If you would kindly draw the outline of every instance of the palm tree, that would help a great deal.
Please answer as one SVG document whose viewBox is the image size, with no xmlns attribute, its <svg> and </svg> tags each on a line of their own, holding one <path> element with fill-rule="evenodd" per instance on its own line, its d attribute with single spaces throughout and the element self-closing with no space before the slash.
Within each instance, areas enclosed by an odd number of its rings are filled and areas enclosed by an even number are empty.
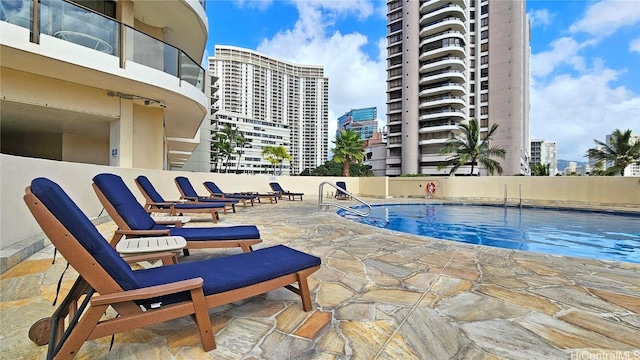
<svg viewBox="0 0 640 360">
<path fill-rule="evenodd" d="M 625 168 L 634 163 L 640 163 L 640 140 L 632 144 L 631 139 L 632 130 L 628 129 L 624 133 L 617 129 L 611 134 L 609 144 L 593 139 L 598 147 L 588 149 L 585 156 L 595 160 L 613 163 L 614 165 L 605 170 L 605 175 L 612 176 L 616 174 L 623 176 Z"/>
<path fill-rule="evenodd" d="M 236 139 L 236 142 L 239 149 L 237 150 L 238 158 L 236 169 L 236 173 L 240 172 L 239 171 L 239 166 L 242 155 L 244 152 L 244 147 L 249 143 L 250 143 L 249 139 L 245 138 L 243 134 L 241 133 L 240 132 Z"/>
<path fill-rule="evenodd" d="M 336 137 L 336 139 L 332 142 L 336 145 L 332 150 L 334 155 L 333 160 L 339 163 L 343 163 L 343 176 L 348 177 L 350 171 L 349 167 L 352 160 L 359 163 L 364 159 L 365 155 L 364 145 L 365 141 L 360 138 L 360 134 L 358 132 L 351 130 L 342 130 Z"/>
<path fill-rule="evenodd" d="M 470 174 L 474 175 L 474 169 L 477 164 L 483 165 L 489 172 L 492 176 L 496 171 L 500 176 L 504 172 L 498 161 L 491 159 L 491 157 L 498 157 L 504 159 L 507 151 L 496 145 L 490 147 L 489 142 L 498 128 L 498 124 L 493 124 L 484 138 L 480 140 L 480 128 L 476 119 L 472 119 L 467 123 L 460 123 L 458 126 L 462 133 L 460 136 L 447 140 L 444 147 L 440 150 L 441 155 L 453 154 L 442 163 L 438 165 L 438 171 L 451 165 L 450 175 L 464 165 L 471 165 Z"/>
<path fill-rule="evenodd" d="M 284 160 L 292 161 L 292 157 L 289 154 L 284 146 L 265 146 L 262 151 L 262 156 L 270 162 L 274 167 L 274 176 L 275 174 L 275 165 L 278 164 L 280 165 L 280 174 L 282 174 L 282 165 Z"/>
<path fill-rule="evenodd" d="M 544 164 L 544 165 L 540 163 L 535 163 L 531 165 L 531 170 L 535 175 L 536 176 L 549 176 L 550 174 L 550 163 Z"/>
<path fill-rule="evenodd" d="M 211 158 L 213 166 L 212 172 L 218 172 L 219 166 L 222 167 L 220 163 L 223 157 L 225 139 L 223 135 L 219 133 L 217 133 L 212 136 L 211 147 Z"/>
</svg>

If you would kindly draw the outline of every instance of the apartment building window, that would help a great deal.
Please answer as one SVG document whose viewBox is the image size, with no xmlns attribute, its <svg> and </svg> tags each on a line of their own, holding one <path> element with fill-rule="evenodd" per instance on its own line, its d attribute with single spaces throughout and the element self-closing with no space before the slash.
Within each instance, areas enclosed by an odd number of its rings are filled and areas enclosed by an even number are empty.
<svg viewBox="0 0 640 360">
<path fill-rule="evenodd" d="M 489 34 L 488 30 L 483 30 L 481 33 L 481 39 L 486 39 L 488 38 L 488 34 Z"/>
<path fill-rule="evenodd" d="M 471 56 L 475 56 L 475 47 L 471 47 L 470 50 L 470 54 Z"/>
<path fill-rule="evenodd" d="M 487 102 L 488 100 L 488 94 L 481 94 L 481 100 L 479 101 L 483 102 Z"/>
<path fill-rule="evenodd" d="M 475 84 L 470 84 L 470 92 L 473 92 L 471 93 L 475 92 Z"/>
<path fill-rule="evenodd" d="M 486 42 L 481 44 L 481 52 L 487 52 L 488 50 L 488 42 Z"/>
<path fill-rule="evenodd" d="M 481 8 L 481 14 L 483 15 L 488 13 L 488 9 L 489 5 L 488 4 L 486 5 L 482 5 Z"/>
<path fill-rule="evenodd" d="M 470 76 L 470 80 L 474 81 L 475 79 L 475 72 L 473 71 L 471 71 Z"/>
<path fill-rule="evenodd" d="M 482 81 L 481 84 L 481 90 L 488 90 L 488 81 Z"/>
<path fill-rule="evenodd" d="M 482 55 L 480 60 L 481 65 L 488 64 L 488 55 L 484 55 L 483 57 Z"/>
<path fill-rule="evenodd" d="M 481 75 L 479 76 L 484 77 L 488 77 L 489 70 L 488 68 L 485 68 L 481 69 Z"/>
<path fill-rule="evenodd" d="M 397 23 L 395 23 L 389 26 L 389 34 L 393 33 L 394 32 L 398 31 L 402 29 L 402 23 L 401 21 Z"/>
<path fill-rule="evenodd" d="M 475 105 L 475 98 L 476 97 L 472 96 L 470 98 L 470 105 Z"/>
<path fill-rule="evenodd" d="M 482 106 L 481 109 L 481 115 L 488 115 L 488 106 Z"/>
<path fill-rule="evenodd" d="M 470 31 L 475 31 L 475 23 L 471 23 L 470 26 Z"/>
<path fill-rule="evenodd" d="M 469 116 L 473 118 L 474 116 L 475 118 L 475 108 L 471 108 L 470 110 L 469 108 Z"/>
<path fill-rule="evenodd" d="M 395 79 L 397 80 L 393 80 L 389 81 L 389 88 L 393 88 L 398 87 L 402 85 L 402 79 Z"/>
<path fill-rule="evenodd" d="M 472 20 L 475 19 L 475 11 L 471 11 L 470 13 L 470 17 Z"/>
<path fill-rule="evenodd" d="M 481 127 L 488 127 L 488 119 L 481 119 L 480 124 Z"/>
<path fill-rule="evenodd" d="M 489 25 L 489 17 L 485 17 L 481 19 L 481 27 L 485 27 Z"/>
</svg>

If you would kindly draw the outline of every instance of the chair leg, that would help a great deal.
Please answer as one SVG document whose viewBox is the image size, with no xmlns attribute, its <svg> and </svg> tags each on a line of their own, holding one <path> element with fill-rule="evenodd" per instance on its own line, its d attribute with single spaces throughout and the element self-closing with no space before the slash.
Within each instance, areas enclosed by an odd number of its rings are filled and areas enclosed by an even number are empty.
<svg viewBox="0 0 640 360">
<path fill-rule="evenodd" d="M 303 310 L 308 312 L 308 311 L 312 310 L 312 306 L 308 284 L 306 275 L 302 276 L 299 272 L 297 275 L 298 279 L 298 285 L 302 302 Z"/>
<path fill-rule="evenodd" d="M 190 290 L 195 312 L 194 316 L 195 318 L 196 324 L 199 330 L 203 347 L 205 351 L 210 351 L 216 349 L 216 345 L 212 330 L 212 326 L 207 309 L 202 288 L 198 288 Z"/>
</svg>

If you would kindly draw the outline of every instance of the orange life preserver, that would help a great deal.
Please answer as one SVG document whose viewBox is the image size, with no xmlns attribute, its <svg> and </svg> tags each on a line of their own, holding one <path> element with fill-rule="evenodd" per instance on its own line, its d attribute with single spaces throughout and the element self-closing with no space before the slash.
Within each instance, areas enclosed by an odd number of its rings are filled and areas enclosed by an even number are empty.
<svg viewBox="0 0 640 360">
<path fill-rule="evenodd" d="M 429 182 L 426 186 L 426 190 L 429 195 L 433 195 L 432 196 L 436 194 L 437 188 L 436 184 L 433 182 Z"/>
</svg>

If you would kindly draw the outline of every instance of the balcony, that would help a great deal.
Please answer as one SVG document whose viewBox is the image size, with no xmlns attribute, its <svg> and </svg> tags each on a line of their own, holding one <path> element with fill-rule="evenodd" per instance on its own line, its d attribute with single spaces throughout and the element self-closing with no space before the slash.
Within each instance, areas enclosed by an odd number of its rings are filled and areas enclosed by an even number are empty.
<svg viewBox="0 0 640 360">
<path fill-rule="evenodd" d="M 118 59 L 121 66 L 127 61 L 153 68 L 166 73 L 192 85 L 204 93 L 204 69 L 184 51 L 140 31 L 108 17 L 70 2 L 64 1 L 42 0 L 37 4 L 37 18 L 34 18 L 33 1 L 23 0 L 14 1 L 0 0 L 0 20 L 9 23 L 28 29 L 33 35 L 30 40 L 38 44 L 42 35 L 46 35 L 101 53 L 113 56 Z"/>
</svg>

